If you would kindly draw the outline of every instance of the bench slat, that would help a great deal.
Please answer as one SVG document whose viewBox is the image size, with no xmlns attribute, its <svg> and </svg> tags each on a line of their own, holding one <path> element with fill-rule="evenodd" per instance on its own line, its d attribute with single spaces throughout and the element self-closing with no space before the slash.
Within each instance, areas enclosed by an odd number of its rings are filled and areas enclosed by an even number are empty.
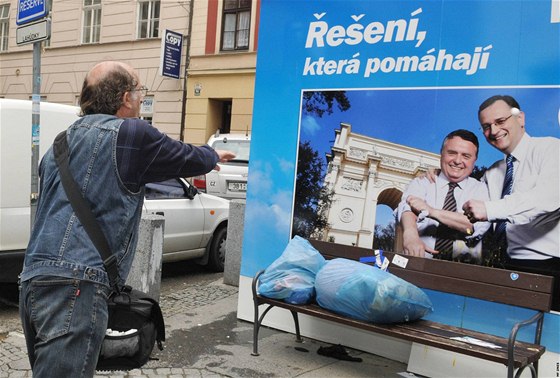
<svg viewBox="0 0 560 378">
<path fill-rule="evenodd" d="M 392 267 L 390 272 L 408 282 L 420 287 L 445 292 L 496 302 L 523 307 L 535 310 L 540 310 L 547 311 L 550 307 L 551 298 L 550 294 L 515 288 L 508 288 L 504 291 L 504 287 L 489 283 L 450 277 L 444 277 L 434 274 Z"/>
<path fill-rule="evenodd" d="M 514 288 L 535 291 L 545 293 L 552 293 L 553 283 L 553 277 L 523 272 L 513 272 L 509 270 L 488 267 L 477 265 L 430 259 L 401 255 L 409 260 L 406 269 L 421 271 L 438 275 L 486 283 L 507 288 Z M 391 260 L 396 253 L 387 252 L 386 254 Z M 512 273 L 517 274 L 516 278 L 512 280 Z"/>
</svg>

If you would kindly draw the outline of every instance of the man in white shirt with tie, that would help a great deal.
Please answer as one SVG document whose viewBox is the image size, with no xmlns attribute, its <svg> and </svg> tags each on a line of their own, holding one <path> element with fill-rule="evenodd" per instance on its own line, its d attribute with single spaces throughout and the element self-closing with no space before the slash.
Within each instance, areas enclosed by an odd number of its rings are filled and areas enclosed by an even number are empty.
<svg viewBox="0 0 560 378">
<path fill-rule="evenodd" d="M 505 154 L 504 159 L 496 162 L 487 170 L 483 179 L 488 185 L 490 201 L 469 200 L 463 206 L 463 210 L 471 222 L 484 221 L 496 222 L 496 234 L 504 223 L 507 243 L 507 252 L 505 267 L 509 269 L 551 275 L 555 276 L 555 293 L 552 307 L 560 310 L 560 139 L 552 137 L 530 137 L 525 130 L 525 116 L 515 98 L 505 95 L 498 95 L 489 98 L 480 105 L 478 115 L 483 133 L 488 143 Z M 508 172 L 507 161 L 511 161 L 513 172 Z M 508 182 L 511 175 L 512 182 Z"/>
<path fill-rule="evenodd" d="M 460 207 L 469 199 L 475 198 L 483 201 L 488 199 L 486 185 L 469 176 L 472 172 L 478 155 L 478 138 L 471 131 L 460 129 L 448 134 L 442 142 L 439 174 L 431 180 L 427 177 L 419 177 L 412 180 L 404 193 L 396 211 L 397 218 L 403 228 L 403 253 L 414 256 L 475 263 L 480 263 L 482 258 L 481 238 L 491 225 L 486 222 L 478 222 L 473 225 L 463 213 Z"/>
</svg>

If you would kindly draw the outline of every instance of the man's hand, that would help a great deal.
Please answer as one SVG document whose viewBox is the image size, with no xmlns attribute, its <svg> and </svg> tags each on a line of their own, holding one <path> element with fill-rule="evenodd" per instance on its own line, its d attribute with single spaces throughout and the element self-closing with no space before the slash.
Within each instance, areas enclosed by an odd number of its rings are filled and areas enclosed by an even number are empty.
<svg viewBox="0 0 560 378">
<path fill-rule="evenodd" d="M 425 257 L 425 252 L 433 254 L 438 254 L 439 252 L 433 249 L 426 246 L 418 236 L 410 233 L 403 233 L 403 244 L 404 254 L 419 257 Z"/>
<path fill-rule="evenodd" d="M 420 238 L 418 232 L 416 222 L 417 217 L 415 216 L 413 212 L 407 211 L 402 214 L 401 223 L 403 227 L 403 244 L 404 254 L 409 255 L 420 257 L 425 257 L 425 252 L 437 254 L 438 252 L 430 248 L 428 248 Z"/>
<path fill-rule="evenodd" d="M 474 223 L 480 221 L 487 221 L 488 219 L 485 205 L 483 201 L 475 200 L 469 200 L 464 203 L 463 207 L 464 215 L 468 218 L 471 223 Z"/>
<path fill-rule="evenodd" d="M 427 172 L 422 174 L 419 174 L 418 177 L 421 178 L 425 177 L 430 183 L 435 183 L 436 181 L 437 176 L 440 174 L 441 170 L 440 168 L 436 168 L 430 167 L 432 168 L 428 168 Z"/>
<path fill-rule="evenodd" d="M 226 162 L 236 157 L 236 154 L 230 151 L 224 150 L 215 150 L 219 157 L 219 162 Z M 218 165 L 213 169 L 217 171 L 221 170 L 220 169 L 220 166 Z"/>
<path fill-rule="evenodd" d="M 411 195 L 407 197 L 406 201 L 409 206 L 410 206 L 412 211 L 417 215 L 418 215 L 424 210 L 429 212 L 431 209 L 424 200 L 418 197 Z"/>
</svg>

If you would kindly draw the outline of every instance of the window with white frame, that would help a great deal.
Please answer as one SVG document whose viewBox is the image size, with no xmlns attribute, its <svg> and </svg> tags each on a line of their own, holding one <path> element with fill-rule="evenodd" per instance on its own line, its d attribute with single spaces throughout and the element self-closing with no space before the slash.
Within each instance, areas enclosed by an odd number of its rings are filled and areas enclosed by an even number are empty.
<svg viewBox="0 0 560 378">
<path fill-rule="evenodd" d="M 250 23 L 251 15 L 251 0 L 225 0 L 223 4 L 222 37 L 222 51 L 235 50 L 247 50 L 249 47 Z"/>
<path fill-rule="evenodd" d="M 97 43 L 100 41 L 101 19 L 101 15 L 102 9 L 101 0 L 83 0 L 83 20 L 82 43 L 86 44 Z"/>
<path fill-rule="evenodd" d="M 148 0 L 144 1 L 139 1 L 138 16 L 138 38 L 142 39 L 145 38 L 157 38 L 159 35 L 160 5 L 160 0 Z"/>
<path fill-rule="evenodd" d="M 8 51 L 9 29 L 9 8 L 10 4 L 4 4 L 0 6 L 0 52 Z"/>
</svg>

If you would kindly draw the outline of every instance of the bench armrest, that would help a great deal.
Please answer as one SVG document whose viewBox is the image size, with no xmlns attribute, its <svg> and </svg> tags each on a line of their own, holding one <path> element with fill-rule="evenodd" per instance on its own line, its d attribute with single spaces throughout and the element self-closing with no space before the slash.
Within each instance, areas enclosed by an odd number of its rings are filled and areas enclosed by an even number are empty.
<svg viewBox="0 0 560 378">
<path fill-rule="evenodd" d="M 253 298 L 256 298 L 258 294 L 257 291 L 259 277 L 266 271 L 264 270 L 259 270 L 255 275 L 252 281 L 252 290 Z"/>
<path fill-rule="evenodd" d="M 533 316 L 529 319 L 517 323 L 513 326 L 509 336 L 508 345 L 508 377 L 513 377 L 513 372 L 514 368 L 513 364 L 514 356 L 514 350 L 517 334 L 520 328 L 530 325 L 537 322 L 535 333 L 535 344 L 540 345 L 544 315 L 543 311 L 539 311 Z M 536 362 L 535 364 L 535 370 L 537 367 Z M 518 374 L 519 375 L 521 371 L 519 371 Z M 534 372 L 537 374 L 537 371 Z"/>
</svg>

